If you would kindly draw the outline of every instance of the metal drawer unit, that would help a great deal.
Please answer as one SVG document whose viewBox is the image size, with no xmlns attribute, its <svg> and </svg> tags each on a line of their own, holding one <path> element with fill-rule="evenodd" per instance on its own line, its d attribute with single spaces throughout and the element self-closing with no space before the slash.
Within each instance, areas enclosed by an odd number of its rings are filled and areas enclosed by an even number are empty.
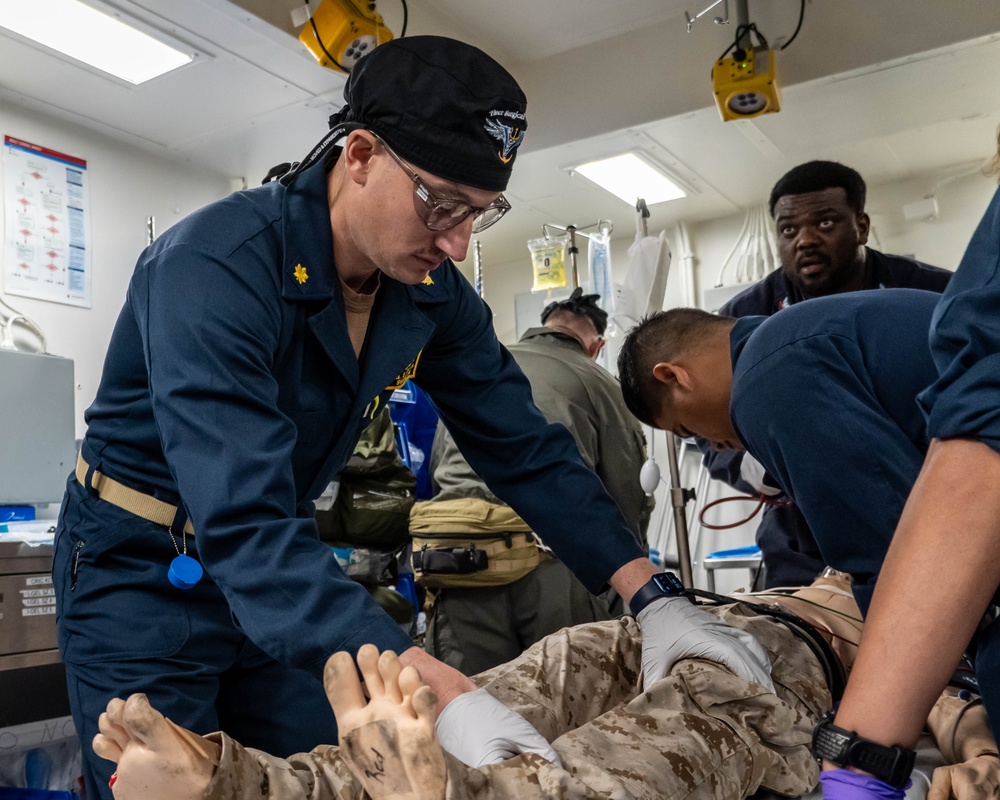
<svg viewBox="0 0 1000 800">
<path fill-rule="evenodd" d="M 0 539 L 0 669 L 39 663 L 50 663 L 51 659 L 39 658 L 39 654 L 54 651 L 57 647 L 55 617 L 55 594 L 51 577 L 52 545 L 29 546 L 28 544 Z"/>
<path fill-rule="evenodd" d="M 21 542 L 0 540 L 0 727 L 66 716 L 69 711 L 64 669 L 58 653 L 57 642 L 54 589 L 51 578 L 52 545 L 30 546 Z"/>
</svg>

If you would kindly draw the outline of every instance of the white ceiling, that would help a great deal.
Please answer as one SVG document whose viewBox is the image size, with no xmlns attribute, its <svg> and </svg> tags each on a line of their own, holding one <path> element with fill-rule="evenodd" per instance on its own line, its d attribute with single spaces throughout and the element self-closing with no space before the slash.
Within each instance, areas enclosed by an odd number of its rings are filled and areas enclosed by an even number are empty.
<svg viewBox="0 0 1000 800">
<path fill-rule="evenodd" d="M 695 192 L 688 198 L 652 207 L 654 226 L 726 215 L 765 198 L 772 182 L 791 166 L 812 158 L 833 158 L 855 166 L 873 183 L 964 168 L 990 155 L 1000 117 L 1000 3 L 990 0 L 942 3 L 937 0 L 809 0 L 799 38 L 777 55 L 783 110 L 751 121 L 722 123 L 711 103 L 710 68 L 732 38 L 735 25 L 713 25 L 719 6 L 686 30 L 684 10 L 695 16 L 712 0 L 409 0 L 409 33 L 441 33 L 477 44 L 507 65 L 529 95 L 528 132 L 508 193 L 515 207 L 504 222 L 482 235 L 491 262 L 511 261 L 525 256 L 524 240 L 539 235 L 542 223 L 586 225 L 604 217 L 617 223 L 619 235 L 632 237 L 631 208 L 565 169 L 588 158 L 638 146 L 678 174 Z M 193 64 L 137 87 L 108 79 L 0 30 L 0 97 L 103 132 L 156 153 L 256 183 L 270 164 L 301 157 L 326 129 L 325 118 L 341 104 L 342 76 L 317 66 L 296 39 L 289 12 L 303 0 L 87 0 L 183 41 L 200 55 Z M 750 15 L 774 46 L 787 41 L 798 19 L 798 0 L 750 0 Z M 403 16 L 398 0 L 380 0 L 379 11 L 398 34 Z"/>
</svg>

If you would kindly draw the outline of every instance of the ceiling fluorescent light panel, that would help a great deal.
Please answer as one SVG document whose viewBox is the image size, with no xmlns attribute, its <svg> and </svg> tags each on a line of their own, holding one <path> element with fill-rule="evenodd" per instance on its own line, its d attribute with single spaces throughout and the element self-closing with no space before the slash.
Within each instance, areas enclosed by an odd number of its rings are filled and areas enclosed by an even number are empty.
<svg viewBox="0 0 1000 800">
<path fill-rule="evenodd" d="M 572 168 L 573 171 L 582 175 L 632 206 L 641 198 L 649 205 L 685 197 L 688 193 L 666 174 L 665 170 L 637 151 L 630 151 L 623 154 L 586 163 Z"/>
<path fill-rule="evenodd" d="M 0 26 L 42 45 L 134 85 L 138 85 L 192 61 L 194 55 L 177 49 L 107 13 L 77 0 L 26 0 L 22 2 L 0 2 Z"/>
</svg>

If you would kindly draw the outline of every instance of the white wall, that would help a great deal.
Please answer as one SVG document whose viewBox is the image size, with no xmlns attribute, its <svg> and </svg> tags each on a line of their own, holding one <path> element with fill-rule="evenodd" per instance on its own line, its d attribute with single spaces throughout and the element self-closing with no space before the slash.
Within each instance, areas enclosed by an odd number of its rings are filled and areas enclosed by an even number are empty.
<svg viewBox="0 0 1000 800">
<path fill-rule="evenodd" d="M 868 208 L 879 243 L 874 246 L 887 252 L 913 255 L 921 261 L 950 269 L 956 269 L 971 237 L 997 187 L 996 181 L 976 170 L 950 179 L 923 177 L 876 187 L 870 193 Z M 903 218 L 903 206 L 932 195 L 937 199 L 939 210 L 938 218 L 934 220 L 910 222 Z"/>
<path fill-rule="evenodd" d="M 92 260 L 92 307 L 87 309 L 5 294 L 4 300 L 40 325 L 46 337 L 49 353 L 74 359 L 76 382 L 75 402 L 77 438 L 84 434 L 83 413 L 96 395 L 107 347 L 137 257 L 146 244 L 146 217 L 154 216 L 158 235 L 193 210 L 229 193 L 229 180 L 224 176 L 174 163 L 62 120 L 27 109 L 4 97 L 0 105 L 0 132 L 86 160 L 90 187 Z M 15 340 L 26 349 L 37 347 L 34 337 L 21 332 Z"/>
</svg>

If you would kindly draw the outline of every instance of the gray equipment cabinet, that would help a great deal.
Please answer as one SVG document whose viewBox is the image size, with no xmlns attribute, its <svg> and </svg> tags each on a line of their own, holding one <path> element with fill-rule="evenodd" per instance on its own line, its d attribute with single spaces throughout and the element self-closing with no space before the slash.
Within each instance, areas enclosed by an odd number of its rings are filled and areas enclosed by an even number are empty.
<svg viewBox="0 0 1000 800">
<path fill-rule="evenodd" d="M 0 505 L 18 505 L 61 502 L 67 477 L 74 465 L 75 455 L 74 369 L 72 360 L 53 356 L 0 350 Z"/>
<path fill-rule="evenodd" d="M 0 505 L 28 505 L 60 502 L 76 457 L 73 360 L 46 355 L 0 350 Z M 30 546 L 9 535 L 1 535 L 0 544 L 0 728 L 64 716 L 69 713 L 64 672 L 57 649 L 51 545 Z"/>
</svg>

